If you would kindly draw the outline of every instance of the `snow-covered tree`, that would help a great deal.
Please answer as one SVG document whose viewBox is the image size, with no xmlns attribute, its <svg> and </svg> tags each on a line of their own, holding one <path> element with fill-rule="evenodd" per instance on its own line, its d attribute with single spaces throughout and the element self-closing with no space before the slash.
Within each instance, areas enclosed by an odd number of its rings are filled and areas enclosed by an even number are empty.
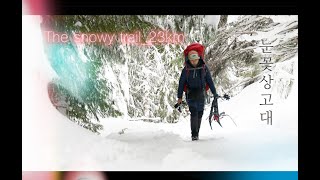
<svg viewBox="0 0 320 180">
<path fill-rule="evenodd" d="M 75 16 L 43 16 L 43 28 L 60 32 L 64 32 L 71 36 L 76 33 L 113 33 L 118 35 L 113 43 L 108 46 L 90 43 L 78 44 L 71 41 L 64 44 L 47 44 L 47 53 L 52 66 L 59 76 L 54 82 L 62 99 L 67 100 L 68 107 L 64 110 L 69 117 L 78 121 L 97 124 L 92 130 L 97 131 L 102 128 L 97 125 L 101 116 L 148 119 L 153 118 L 160 118 L 162 122 L 177 122 L 181 114 L 172 108 L 177 100 L 177 90 L 179 77 L 184 64 L 183 51 L 188 44 L 195 42 L 202 43 L 206 48 L 205 60 L 207 63 L 219 94 L 227 93 L 233 96 L 237 94 L 244 88 L 254 82 L 260 80 L 264 72 L 260 65 L 262 54 L 260 48 L 262 42 L 267 41 L 274 44 L 272 58 L 274 63 L 283 62 L 297 54 L 297 20 L 283 21 L 279 22 L 272 19 L 276 16 L 238 16 L 237 20 L 230 22 L 231 16 L 220 16 L 216 25 L 206 23 L 207 16 L 201 15 L 155 15 L 125 16 L 112 15 L 104 16 L 90 16 L 79 15 Z M 140 43 L 144 43 L 153 32 L 168 32 L 183 33 L 183 41 L 178 43 L 156 43 L 147 45 L 131 44 L 125 44 L 119 36 L 120 33 L 130 33 L 141 32 Z M 282 88 L 286 83 L 290 89 L 290 82 L 279 82 Z M 289 90 L 278 90 L 288 93 Z M 290 68 L 284 70 L 290 72 Z"/>
</svg>

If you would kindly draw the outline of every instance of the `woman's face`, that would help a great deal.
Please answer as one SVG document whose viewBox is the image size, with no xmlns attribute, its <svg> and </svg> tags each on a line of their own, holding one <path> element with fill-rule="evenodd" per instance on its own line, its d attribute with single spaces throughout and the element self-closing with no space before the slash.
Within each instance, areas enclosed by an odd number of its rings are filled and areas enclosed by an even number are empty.
<svg viewBox="0 0 320 180">
<path fill-rule="evenodd" d="M 188 54 L 190 62 L 194 67 L 196 67 L 199 61 L 199 55 L 196 59 L 192 58 L 193 53 L 194 54 L 198 55 L 197 51 L 190 51 Z"/>
</svg>

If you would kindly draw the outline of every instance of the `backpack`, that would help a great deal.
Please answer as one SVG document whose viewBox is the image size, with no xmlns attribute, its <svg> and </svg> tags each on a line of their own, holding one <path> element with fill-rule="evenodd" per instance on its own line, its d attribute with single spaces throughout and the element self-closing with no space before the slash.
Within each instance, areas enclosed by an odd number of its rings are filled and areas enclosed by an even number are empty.
<svg viewBox="0 0 320 180">
<path fill-rule="evenodd" d="M 198 43 L 193 43 L 189 45 L 188 45 L 184 51 L 184 54 L 185 60 L 184 64 L 186 68 L 187 77 L 188 79 L 189 71 L 189 70 L 186 64 L 186 63 L 189 59 L 188 58 L 188 53 L 192 50 L 194 50 L 198 52 L 200 56 L 200 57 L 203 61 L 204 63 L 202 67 L 202 70 L 204 70 L 204 75 L 206 72 L 205 63 L 204 59 L 205 47 L 202 45 Z M 209 87 L 208 83 L 205 83 L 205 91 L 208 91 L 209 89 Z M 184 84 L 184 92 L 187 92 L 187 84 Z"/>
</svg>

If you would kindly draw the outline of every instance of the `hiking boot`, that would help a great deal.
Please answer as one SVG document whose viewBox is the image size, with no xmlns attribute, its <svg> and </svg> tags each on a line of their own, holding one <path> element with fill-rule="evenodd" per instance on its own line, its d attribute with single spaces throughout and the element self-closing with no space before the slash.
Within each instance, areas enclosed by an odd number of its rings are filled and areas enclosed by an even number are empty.
<svg viewBox="0 0 320 180">
<path fill-rule="evenodd" d="M 192 136 L 192 141 L 200 139 L 198 137 L 198 136 Z"/>
</svg>

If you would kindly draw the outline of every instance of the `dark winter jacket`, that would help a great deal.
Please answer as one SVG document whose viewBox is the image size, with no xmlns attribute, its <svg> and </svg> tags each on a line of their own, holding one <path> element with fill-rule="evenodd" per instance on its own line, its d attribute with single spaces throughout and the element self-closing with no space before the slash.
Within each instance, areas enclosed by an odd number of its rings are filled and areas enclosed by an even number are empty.
<svg viewBox="0 0 320 180">
<path fill-rule="evenodd" d="M 198 63 L 197 67 L 193 67 L 189 61 L 186 62 L 186 65 L 182 71 L 179 81 L 178 92 L 178 98 L 182 98 L 184 88 L 184 84 L 186 83 L 188 88 L 187 87 L 186 98 L 188 100 L 204 100 L 205 86 L 206 82 L 207 82 L 211 91 L 214 96 L 217 96 L 216 90 L 212 79 L 209 70 L 207 66 L 201 58 Z M 188 77 L 187 74 L 187 68 L 188 70 Z"/>
</svg>

